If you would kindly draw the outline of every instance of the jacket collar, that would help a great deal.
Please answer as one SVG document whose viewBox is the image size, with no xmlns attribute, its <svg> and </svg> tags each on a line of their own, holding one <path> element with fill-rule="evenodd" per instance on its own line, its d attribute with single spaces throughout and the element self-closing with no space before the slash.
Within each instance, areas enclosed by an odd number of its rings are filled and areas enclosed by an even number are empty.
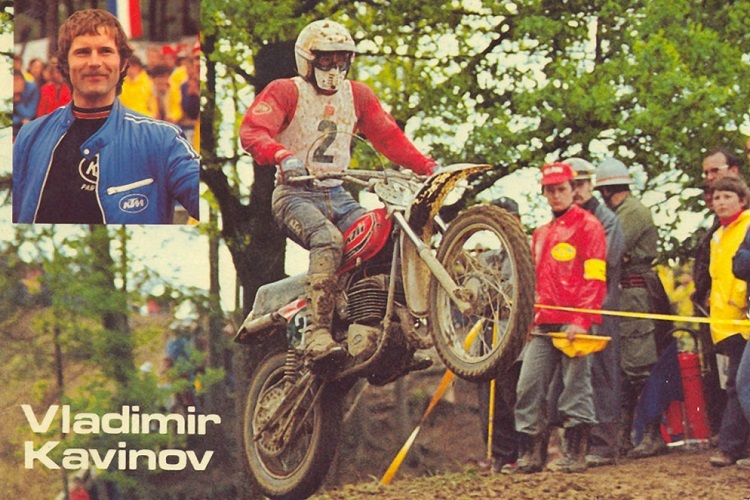
<svg viewBox="0 0 750 500">
<path fill-rule="evenodd" d="M 81 145 L 81 152 L 85 158 L 90 160 L 94 157 L 108 144 L 115 138 L 118 137 L 118 131 L 124 118 L 125 108 L 116 96 L 112 109 L 108 118 L 99 130 Z M 68 127 L 73 123 L 74 117 L 72 111 L 72 101 L 67 104 L 65 109 L 66 123 Z"/>
</svg>

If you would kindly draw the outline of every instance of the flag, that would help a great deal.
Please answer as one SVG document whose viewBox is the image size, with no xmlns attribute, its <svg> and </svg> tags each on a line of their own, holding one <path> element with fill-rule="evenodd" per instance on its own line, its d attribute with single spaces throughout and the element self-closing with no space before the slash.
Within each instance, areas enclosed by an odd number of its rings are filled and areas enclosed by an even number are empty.
<svg viewBox="0 0 750 500">
<path fill-rule="evenodd" d="M 109 12 L 116 16 L 122 26 L 125 33 L 129 38 L 137 38 L 142 36 L 142 25 L 140 4 L 140 0 L 107 0 L 107 7 Z"/>
</svg>

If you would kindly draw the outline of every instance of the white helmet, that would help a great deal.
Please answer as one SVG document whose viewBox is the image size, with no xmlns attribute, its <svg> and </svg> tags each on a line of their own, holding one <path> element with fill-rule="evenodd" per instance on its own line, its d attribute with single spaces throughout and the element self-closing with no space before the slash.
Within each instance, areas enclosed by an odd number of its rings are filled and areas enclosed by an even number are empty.
<svg viewBox="0 0 750 500">
<path fill-rule="evenodd" d="M 634 182 L 626 165 L 622 162 L 614 158 L 606 158 L 600 163 L 596 170 L 596 189 L 605 186 L 630 185 Z"/>
<path fill-rule="evenodd" d="M 573 157 L 566 159 L 562 160 L 562 163 L 565 163 L 571 166 L 571 167 L 576 174 L 576 180 L 592 180 L 595 172 L 594 166 L 589 162 L 583 159 L 575 157 Z"/>
<path fill-rule="evenodd" d="M 300 33 L 295 44 L 295 59 L 299 75 L 311 82 L 322 92 L 333 93 L 337 91 L 345 79 L 356 51 L 356 46 L 353 39 L 347 29 L 342 25 L 336 22 L 328 20 L 321 20 L 310 23 Z M 317 60 L 320 52 L 345 52 L 349 55 L 344 62 L 334 62 L 321 66 Z"/>
</svg>

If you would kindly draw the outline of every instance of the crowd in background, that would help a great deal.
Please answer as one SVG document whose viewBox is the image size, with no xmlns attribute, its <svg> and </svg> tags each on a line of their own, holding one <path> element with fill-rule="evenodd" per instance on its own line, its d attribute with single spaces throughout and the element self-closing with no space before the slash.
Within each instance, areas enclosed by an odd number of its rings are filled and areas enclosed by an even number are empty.
<svg viewBox="0 0 750 500">
<path fill-rule="evenodd" d="M 197 148 L 199 139 L 196 133 L 199 126 L 200 104 L 200 45 L 197 40 L 194 44 L 160 45 L 150 45 L 145 48 L 145 60 L 134 54 L 128 62 L 128 70 L 123 82 L 120 98 L 124 106 L 144 115 L 172 123 L 181 127 L 187 137 Z M 53 56 L 46 62 L 39 58 L 32 58 L 24 69 L 23 56 L 16 54 L 14 58 L 13 91 L 13 137 L 24 124 L 49 113 L 61 106 L 68 104 L 72 98 L 70 87 L 59 68 L 57 58 Z"/>
</svg>

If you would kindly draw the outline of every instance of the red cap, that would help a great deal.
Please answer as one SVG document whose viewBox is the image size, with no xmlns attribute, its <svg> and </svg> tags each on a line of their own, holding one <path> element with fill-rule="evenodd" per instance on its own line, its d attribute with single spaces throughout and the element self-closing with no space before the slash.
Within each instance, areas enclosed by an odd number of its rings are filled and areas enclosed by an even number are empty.
<svg viewBox="0 0 750 500">
<path fill-rule="evenodd" d="M 542 186 L 562 183 L 575 178 L 575 174 L 569 164 L 560 162 L 556 162 L 551 164 L 545 164 L 542 168 L 542 180 L 541 182 Z"/>
</svg>

